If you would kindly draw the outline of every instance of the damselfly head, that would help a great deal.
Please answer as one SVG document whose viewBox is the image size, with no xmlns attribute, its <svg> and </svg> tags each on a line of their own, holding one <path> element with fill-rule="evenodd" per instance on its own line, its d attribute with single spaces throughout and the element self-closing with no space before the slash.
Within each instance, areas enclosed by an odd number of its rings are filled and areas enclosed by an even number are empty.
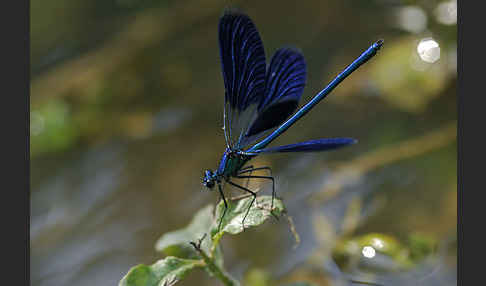
<svg viewBox="0 0 486 286">
<path fill-rule="evenodd" d="M 214 172 L 208 169 L 204 172 L 203 181 L 203 185 L 211 190 L 214 187 L 215 183 Z"/>
</svg>

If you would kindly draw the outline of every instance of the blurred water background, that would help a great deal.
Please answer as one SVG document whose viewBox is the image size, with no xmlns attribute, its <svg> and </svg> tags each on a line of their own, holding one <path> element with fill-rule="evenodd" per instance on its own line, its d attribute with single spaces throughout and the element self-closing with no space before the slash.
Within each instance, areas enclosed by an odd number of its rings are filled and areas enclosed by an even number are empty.
<svg viewBox="0 0 486 286">
<path fill-rule="evenodd" d="M 224 87 L 221 73 L 216 25 L 225 7 L 238 6 L 253 19 L 263 40 L 267 59 L 281 46 L 292 45 L 301 49 L 307 61 L 308 77 L 301 104 L 305 103 L 373 42 L 385 38 L 385 45 L 378 55 L 348 78 L 324 101 L 274 142 L 273 146 L 324 137 L 352 137 L 360 140 L 358 144 L 331 153 L 267 155 L 256 159 L 254 165 L 271 165 L 277 180 L 277 193 L 282 196 L 301 238 L 301 244 L 294 249 L 293 237 L 284 221 L 274 221 L 240 235 L 224 237 L 223 249 L 228 270 L 239 279 L 249 279 L 258 274 L 283 282 L 302 280 L 322 285 L 338 285 L 345 277 L 378 282 L 387 285 L 456 285 L 456 195 L 456 107 L 457 3 L 451 0 L 287 1 L 95 0 L 32 0 L 31 5 L 31 102 L 30 110 L 31 206 L 30 234 L 31 286 L 116 285 L 129 268 L 139 263 L 150 264 L 163 257 L 153 249 L 160 234 L 185 226 L 198 209 L 217 200 L 217 194 L 205 191 L 201 183 L 202 170 L 216 168 L 225 146 L 222 125 Z M 179 285 L 219 285 L 201 271 L 193 273 Z M 378 250 L 384 243 L 400 245 L 401 252 L 380 254 Z M 364 235 L 373 235 L 370 245 L 348 244 Z M 408 255 L 407 263 L 403 263 L 403 252 Z"/>
</svg>

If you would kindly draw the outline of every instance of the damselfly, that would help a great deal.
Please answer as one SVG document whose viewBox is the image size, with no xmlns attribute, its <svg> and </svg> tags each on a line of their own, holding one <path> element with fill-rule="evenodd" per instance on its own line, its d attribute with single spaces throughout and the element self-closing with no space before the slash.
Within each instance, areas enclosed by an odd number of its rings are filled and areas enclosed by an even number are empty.
<svg viewBox="0 0 486 286">
<path fill-rule="evenodd" d="M 224 181 L 254 197 L 242 220 L 242 226 L 256 198 L 256 192 L 233 182 L 231 178 L 248 179 L 266 179 L 272 182 L 272 209 L 275 196 L 275 182 L 270 167 L 255 167 L 251 165 L 244 167 L 247 162 L 259 154 L 286 152 L 308 152 L 325 151 L 345 146 L 357 142 L 351 138 L 338 138 L 318 139 L 282 146 L 265 148 L 269 144 L 309 111 L 351 73 L 374 56 L 383 44 L 383 39 L 375 42 L 310 101 L 296 112 L 306 81 L 306 65 L 303 55 L 295 48 L 281 48 L 276 51 L 267 68 L 263 45 L 256 27 L 247 15 L 234 11 L 227 11 L 221 18 L 219 24 L 219 37 L 220 53 L 225 90 L 224 121 L 224 132 L 226 143 L 226 148 L 216 171 L 206 170 L 203 177 L 203 185 L 212 190 L 217 185 L 220 195 L 225 207 L 219 223 L 220 227 L 228 206 L 221 185 Z M 259 170 L 269 171 L 268 176 L 256 176 L 251 173 Z"/>
</svg>

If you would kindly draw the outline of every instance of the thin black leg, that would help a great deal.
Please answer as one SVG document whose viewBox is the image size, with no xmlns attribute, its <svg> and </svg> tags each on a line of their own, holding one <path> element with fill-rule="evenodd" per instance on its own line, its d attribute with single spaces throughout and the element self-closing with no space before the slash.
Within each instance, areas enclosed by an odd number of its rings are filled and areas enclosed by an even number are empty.
<svg viewBox="0 0 486 286">
<path fill-rule="evenodd" d="M 220 220 L 218 228 L 218 233 L 220 230 L 221 224 L 226 212 L 228 207 L 227 202 L 226 200 L 220 184 L 221 183 L 218 183 L 218 187 L 220 195 L 223 200 L 225 208 L 221 217 Z"/>
<path fill-rule="evenodd" d="M 238 178 L 246 178 L 250 179 L 251 178 L 268 179 L 272 181 L 272 197 L 271 206 L 271 210 L 273 210 L 273 206 L 275 194 L 275 181 L 273 177 L 269 176 L 235 176 Z"/>
<path fill-rule="evenodd" d="M 253 165 L 249 165 L 249 166 L 243 168 L 238 171 L 238 175 L 239 174 L 250 172 L 250 176 L 253 170 L 254 170 L 254 166 Z M 248 188 L 249 183 L 249 179 L 248 179 L 245 185 L 246 188 Z"/>
<path fill-rule="evenodd" d="M 250 179 L 250 177 L 248 177 L 246 183 L 245 187 L 248 188 L 249 183 Z M 252 174 L 253 169 L 249 170 L 249 176 L 253 175 Z"/>
<path fill-rule="evenodd" d="M 270 167 L 264 166 L 266 167 L 253 168 L 253 164 L 249 166 L 244 168 L 239 170 L 240 171 L 236 174 L 239 175 L 249 173 L 250 178 L 249 176 L 248 178 L 245 187 L 248 188 L 249 182 L 253 171 L 264 170 L 268 170 L 270 174 L 271 178 L 272 176 L 272 171 Z M 273 199 L 272 201 L 272 207 L 273 205 Z"/>
<path fill-rule="evenodd" d="M 249 189 L 242 186 L 236 184 L 228 180 L 227 182 L 232 185 L 245 191 L 251 193 L 251 194 L 253 197 L 253 199 L 251 203 L 250 204 L 249 208 L 248 208 L 244 217 L 242 221 L 243 230 L 245 229 L 244 222 L 252 206 L 256 199 L 256 193 L 250 190 Z"/>
<path fill-rule="evenodd" d="M 272 171 L 270 167 L 266 167 L 253 168 L 253 166 L 249 166 L 240 170 L 237 174 L 239 175 L 250 172 L 260 170 L 268 170 L 270 172 L 270 176 L 274 176 L 272 175 Z M 252 168 L 249 168 L 250 167 Z"/>
<path fill-rule="evenodd" d="M 239 170 L 240 172 L 243 171 L 250 169 L 254 169 L 254 166 L 252 165 L 248 165 L 250 166 L 247 166 Z"/>
<path fill-rule="evenodd" d="M 271 177 L 272 175 L 272 171 L 270 167 L 266 167 L 252 168 L 254 166 L 249 166 L 240 170 L 237 174 L 238 175 L 244 174 L 250 172 L 250 171 L 263 170 L 268 170 L 270 174 Z M 238 196 L 230 198 L 231 201 L 242 199 L 247 197 L 250 195 L 241 195 L 239 196 Z M 272 193 L 274 198 L 276 196 L 274 192 Z M 260 190 L 258 190 L 254 192 L 256 193 Z M 273 199 L 272 201 L 272 208 L 273 206 Z M 248 178 L 248 182 L 250 179 L 251 178 Z M 248 188 L 248 185 L 245 186 Z M 251 173 L 250 174 L 251 176 Z"/>
</svg>

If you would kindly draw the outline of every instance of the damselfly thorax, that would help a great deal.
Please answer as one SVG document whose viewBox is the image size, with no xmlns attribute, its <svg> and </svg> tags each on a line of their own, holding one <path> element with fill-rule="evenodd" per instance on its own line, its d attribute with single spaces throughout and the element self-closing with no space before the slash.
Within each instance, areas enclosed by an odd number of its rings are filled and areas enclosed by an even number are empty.
<svg viewBox="0 0 486 286">
<path fill-rule="evenodd" d="M 228 179 L 231 177 L 237 177 L 238 173 L 243 167 L 253 156 L 242 154 L 234 150 L 227 148 L 223 154 L 218 168 L 215 175 Z"/>
</svg>

